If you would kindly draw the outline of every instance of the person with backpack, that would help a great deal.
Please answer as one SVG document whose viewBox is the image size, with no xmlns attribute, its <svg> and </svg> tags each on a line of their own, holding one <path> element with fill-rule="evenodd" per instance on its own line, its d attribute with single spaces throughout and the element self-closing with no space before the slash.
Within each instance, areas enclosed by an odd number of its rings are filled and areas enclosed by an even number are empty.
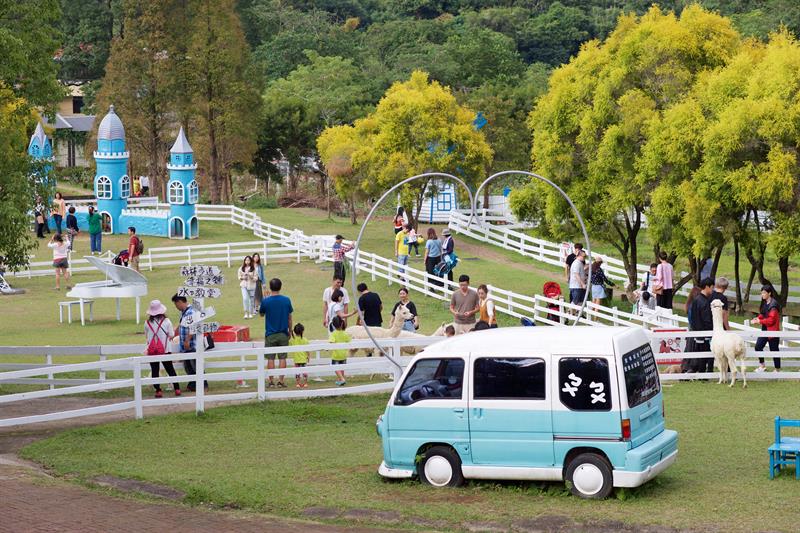
<svg viewBox="0 0 800 533">
<path fill-rule="evenodd" d="M 75 206 L 70 206 L 66 218 L 66 227 L 68 239 L 68 247 L 71 252 L 73 249 L 75 236 L 80 232 L 76 215 L 75 216 L 76 210 Z"/>
<path fill-rule="evenodd" d="M 143 253 L 144 249 L 143 241 L 136 235 L 136 228 L 132 226 L 128 228 L 128 232 L 130 239 L 128 249 L 128 266 L 140 273 L 139 264 L 139 256 Z"/>
<path fill-rule="evenodd" d="M 166 307 L 158 300 L 152 300 L 147 311 L 148 318 L 145 323 L 146 346 L 145 355 L 155 356 L 169 354 L 170 339 L 175 336 L 174 326 L 166 315 Z M 172 361 L 162 361 L 161 363 L 169 376 L 177 377 Z M 159 362 L 149 362 L 153 378 L 159 378 Z M 162 398 L 162 392 L 160 384 L 154 384 L 156 398 Z M 180 384 L 176 381 L 173 385 L 176 397 L 181 395 Z"/>
<path fill-rule="evenodd" d="M 88 229 L 90 237 L 90 245 L 91 253 L 101 253 L 102 249 L 102 215 L 95 210 L 93 206 L 88 206 Z"/>
</svg>

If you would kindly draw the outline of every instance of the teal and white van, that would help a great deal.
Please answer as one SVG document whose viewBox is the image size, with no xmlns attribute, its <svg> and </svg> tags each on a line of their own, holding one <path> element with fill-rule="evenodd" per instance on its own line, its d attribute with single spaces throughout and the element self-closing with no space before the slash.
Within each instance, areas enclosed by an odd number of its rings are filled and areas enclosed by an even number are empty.
<svg viewBox="0 0 800 533">
<path fill-rule="evenodd" d="M 638 487 L 672 465 L 677 455 L 677 432 L 665 429 L 663 398 L 655 359 L 645 330 L 638 328 L 600 327 L 520 327 L 494 329 L 460 335 L 429 346 L 412 360 L 394 390 L 385 411 L 377 421 L 377 433 L 382 437 L 383 459 L 378 472 L 386 478 L 409 478 L 416 475 L 424 482 L 437 487 L 458 486 L 466 479 L 569 481 L 573 494 L 586 498 L 606 498 L 614 487 Z"/>
</svg>

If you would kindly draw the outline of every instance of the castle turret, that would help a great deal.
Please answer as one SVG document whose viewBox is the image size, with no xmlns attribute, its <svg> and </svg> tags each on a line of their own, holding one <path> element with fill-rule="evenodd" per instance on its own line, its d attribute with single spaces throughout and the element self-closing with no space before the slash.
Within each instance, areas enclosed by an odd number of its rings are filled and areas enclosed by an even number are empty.
<svg viewBox="0 0 800 533">
<path fill-rule="evenodd" d="M 127 167 L 129 156 L 125 143 L 125 132 L 121 121 L 111 105 L 108 113 L 100 123 L 97 136 L 98 146 L 94 154 L 96 162 L 96 176 L 94 182 L 95 193 L 97 200 L 98 211 L 104 216 L 104 225 L 110 224 L 110 233 L 122 234 L 127 232 L 127 228 L 123 228 L 119 222 L 122 210 L 126 208 L 131 194 L 131 180 L 127 173 Z"/>
<path fill-rule="evenodd" d="M 52 146 L 50 140 L 46 135 L 41 123 L 39 121 L 29 143 L 28 154 L 34 159 L 41 160 L 44 164 L 37 172 L 36 179 L 46 184 L 50 178 L 50 171 L 52 168 Z"/>
<path fill-rule="evenodd" d="M 195 176 L 197 166 L 193 159 L 193 150 L 188 141 L 182 127 L 181 127 L 177 138 L 170 151 L 170 161 L 167 167 L 169 174 L 169 180 L 167 186 L 167 199 L 170 206 L 169 227 L 169 238 L 185 239 L 196 238 L 199 232 L 196 205 L 199 200 L 199 189 Z"/>
</svg>

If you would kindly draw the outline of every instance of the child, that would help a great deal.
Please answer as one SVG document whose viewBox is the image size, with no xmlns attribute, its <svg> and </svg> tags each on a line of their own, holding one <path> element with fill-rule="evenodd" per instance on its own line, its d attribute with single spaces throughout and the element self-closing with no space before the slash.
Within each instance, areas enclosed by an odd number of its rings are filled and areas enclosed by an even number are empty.
<svg viewBox="0 0 800 533">
<path fill-rule="evenodd" d="M 445 329 L 445 336 L 447 337 L 451 337 L 455 336 L 455 329 L 453 325 L 448 325 Z"/>
<path fill-rule="evenodd" d="M 309 345 L 309 341 L 303 337 L 304 327 L 301 323 L 297 323 L 293 329 L 294 336 L 289 341 L 289 346 Z M 308 352 L 292 352 L 292 358 L 296 367 L 305 367 L 308 362 Z M 308 374 L 303 372 L 301 381 L 301 374 L 295 374 L 296 384 L 296 388 L 307 388 L 308 384 Z"/>
<path fill-rule="evenodd" d="M 68 239 L 68 248 L 71 252 L 73 249 L 73 245 L 75 237 L 79 232 L 79 229 L 77 219 L 75 215 L 76 210 L 74 206 L 70 206 L 68 212 L 69 213 L 66 217 L 66 224 Z"/>
<path fill-rule="evenodd" d="M 335 316 L 332 320 L 332 325 L 334 329 L 331 334 L 329 340 L 330 343 L 347 343 L 351 342 L 352 338 L 345 330 L 345 322 L 341 317 Z M 331 350 L 331 365 L 342 365 L 347 363 L 347 349 Z M 344 370 L 337 370 L 335 373 L 337 377 L 336 384 L 338 386 L 346 385 L 345 374 Z"/>
</svg>

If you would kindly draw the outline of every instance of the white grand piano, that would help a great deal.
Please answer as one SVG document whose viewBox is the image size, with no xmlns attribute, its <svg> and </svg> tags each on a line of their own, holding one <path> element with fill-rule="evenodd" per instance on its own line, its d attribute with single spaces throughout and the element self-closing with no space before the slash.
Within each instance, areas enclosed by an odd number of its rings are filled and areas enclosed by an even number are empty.
<svg viewBox="0 0 800 533">
<path fill-rule="evenodd" d="M 116 298 L 116 318 L 120 321 L 120 298 L 136 298 L 136 322 L 140 324 L 140 297 L 148 295 L 147 280 L 142 274 L 130 268 L 105 262 L 96 257 L 85 256 L 86 260 L 92 265 L 105 274 L 106 280 L 81 283 L 76 284 L 65 296 L 79 299 L 81 324 L 85 326 L 84 305 L 84 300 L 89 300 L 97 298 Z"/>
</svg>

